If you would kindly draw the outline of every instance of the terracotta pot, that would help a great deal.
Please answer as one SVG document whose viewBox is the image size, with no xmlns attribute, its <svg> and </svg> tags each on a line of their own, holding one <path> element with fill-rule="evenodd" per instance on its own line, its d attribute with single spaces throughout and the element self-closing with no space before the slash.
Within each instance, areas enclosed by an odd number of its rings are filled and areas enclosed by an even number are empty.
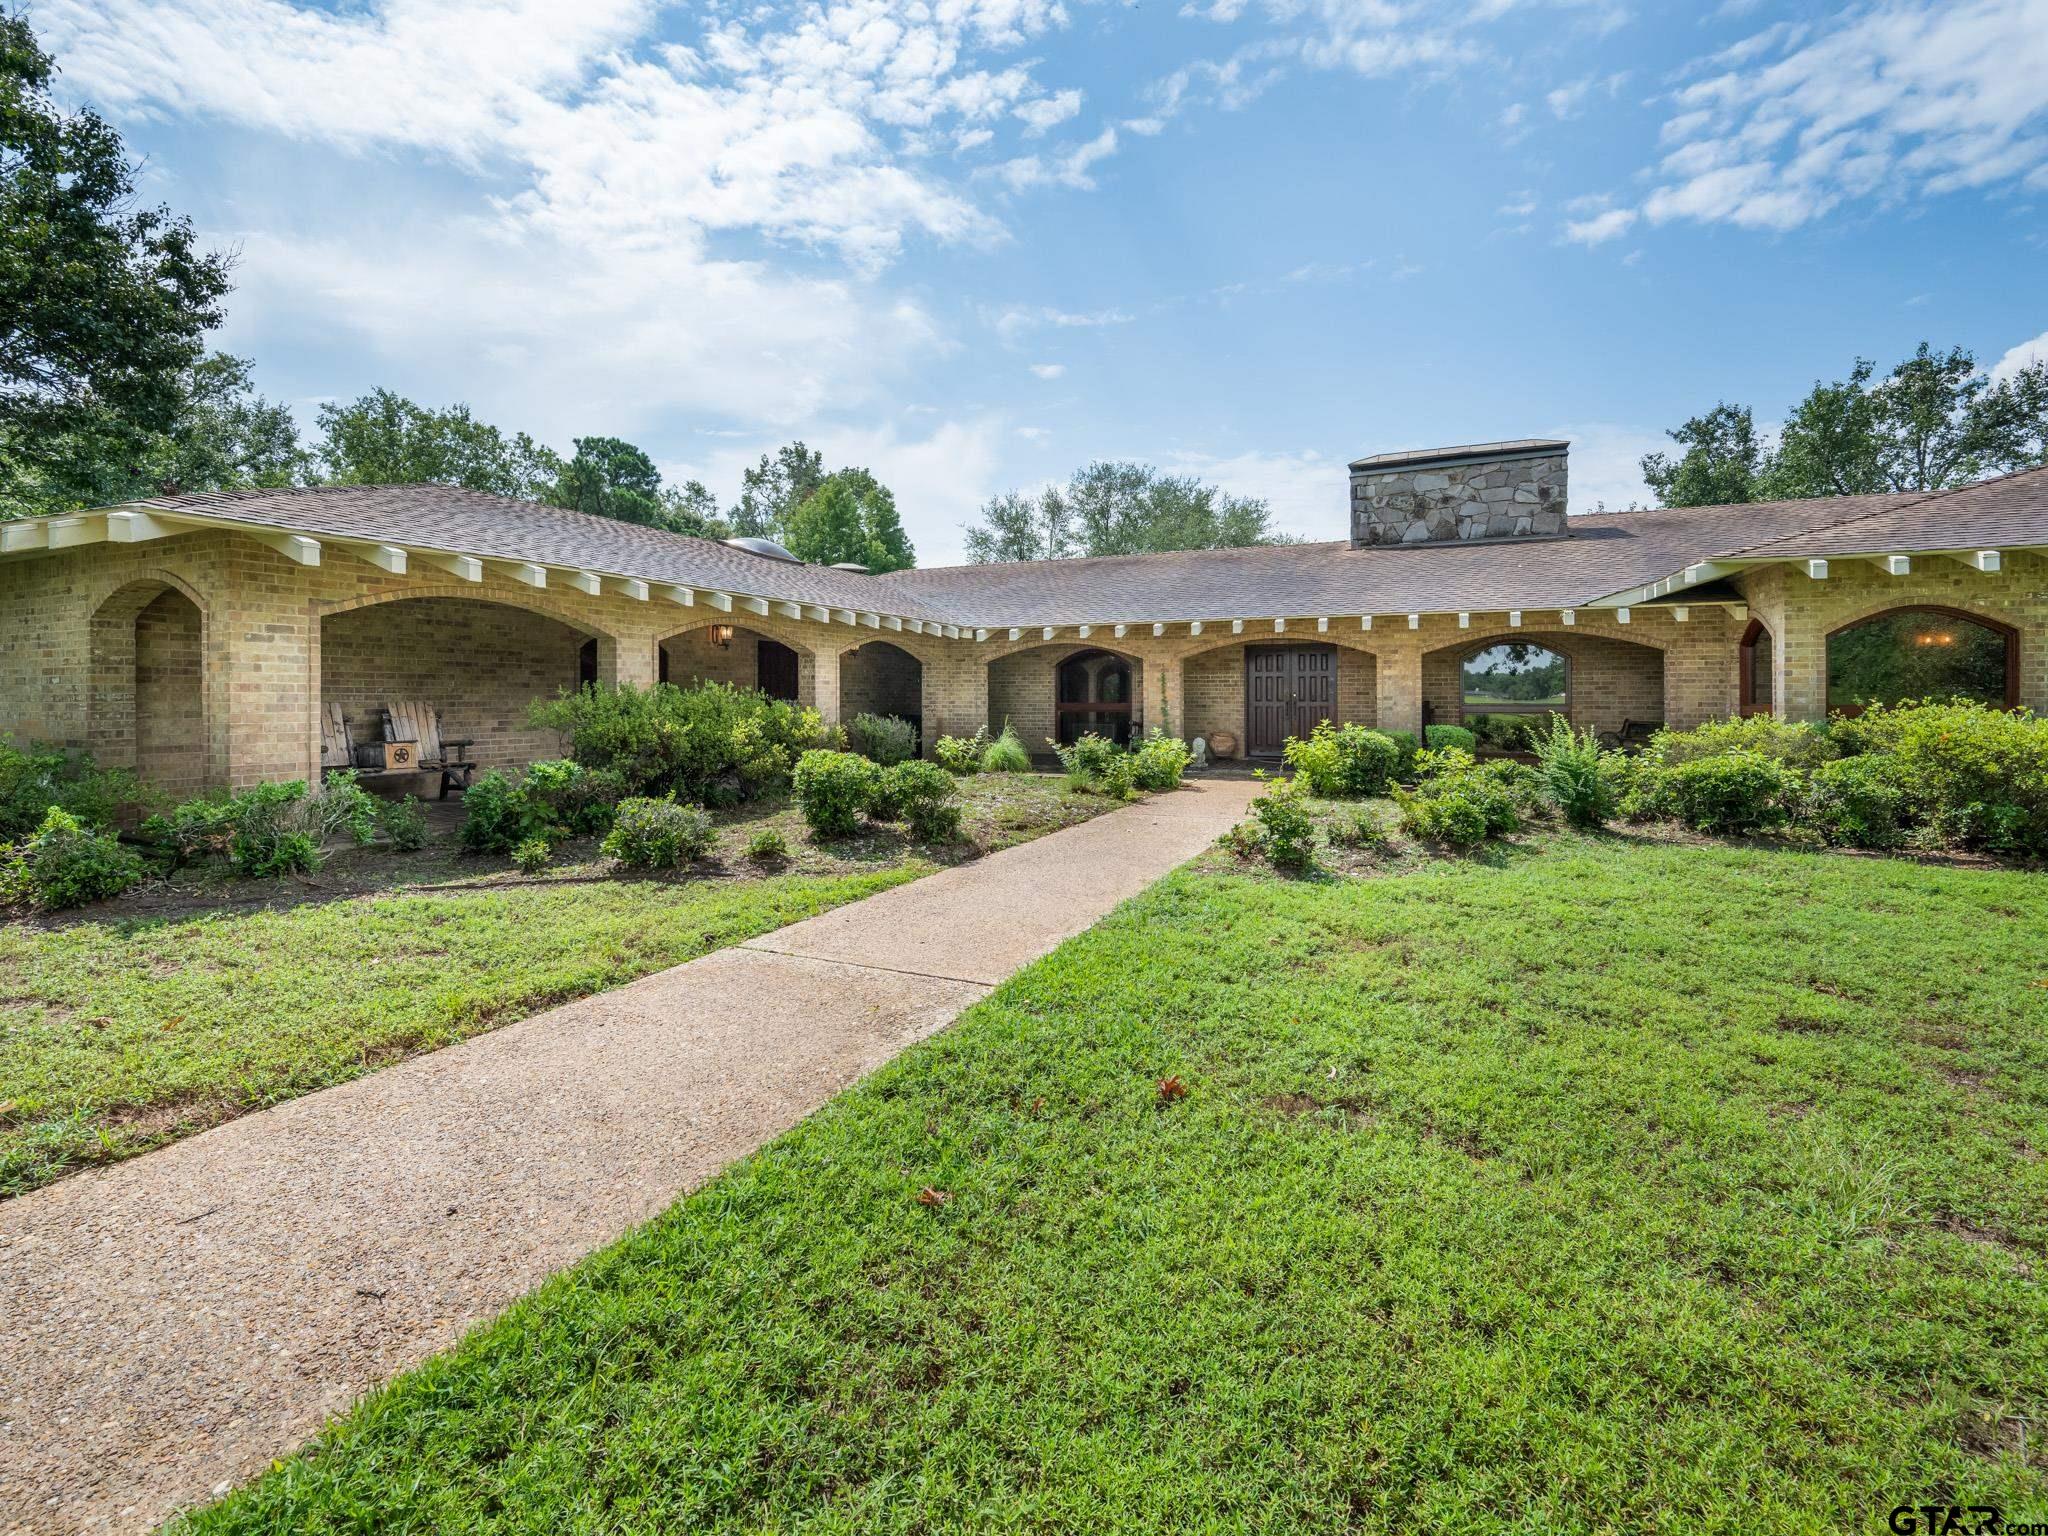
<svg viewBox="0 0 2048 1536">
<path fill-rule="evenodd" d="M 1236 757 L 1238 753 L 1238 739 L 1234 733 L 1227 731 L 1217 731 L 1210 734 L 1209 743 L 1212 756 L 1219 759 Z"/>
</svg>

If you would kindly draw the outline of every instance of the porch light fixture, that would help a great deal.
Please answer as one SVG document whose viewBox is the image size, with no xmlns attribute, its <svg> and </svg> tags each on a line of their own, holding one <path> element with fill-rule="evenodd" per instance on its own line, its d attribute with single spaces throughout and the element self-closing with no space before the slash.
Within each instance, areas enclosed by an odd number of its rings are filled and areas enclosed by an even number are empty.
<svg viewBox="0 0 2048 1536">
<path fill-rule="evenodd" d="M 719 623 L 709 626 L 709 641 L 712 646 L 722 650 L 730 648 L 734 633 L 734 627 L 730 624 Z"/>
</svg>

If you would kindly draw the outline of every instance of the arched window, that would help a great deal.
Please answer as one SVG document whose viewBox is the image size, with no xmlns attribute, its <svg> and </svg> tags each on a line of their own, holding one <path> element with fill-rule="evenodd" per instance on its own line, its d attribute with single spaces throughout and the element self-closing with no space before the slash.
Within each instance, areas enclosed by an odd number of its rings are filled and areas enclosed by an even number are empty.
<svg viewBox="0 0 2048 1536">
<path fill-rule="evenodd" d="M 1091 731 L 1125 743 L 1131 736 L 1132 688 L 1130 665 L 1126 658 L 1100 649 L 1077 653 L 1059 664 L 1056 675 L 1056 724 L 1059 741 L 1070 742 Z"/>
<path fill-rule="evenodd" d="M 1773 689 L 1773 636 L 1760 620 L 1751 619 L 1739 642 L 1739 712 L 1744 719 L 1755 714 L 1769 715 L 1775 712 Z"/>
<path fill-rule="evenodd" d="M 1465 714 L 1536 714 L 1567 710 L 1569 695 L 1569 660 L 1563 655 L 1534 642 L 1512 641 L 1486 645 L 1465 657 L 1461 671 L 1462 704 Z"/>
<path fill-rule="evenodd" d="M 1965 697 L 2002 708 L 2018 706 L 2018 632 L 2002 624 L 1957 610 L 1935 607 L 1893 609 L 1832 631 L 1827 640 L 1827 702 L 1830 712 L 1857 713 L 1873 704 L 1893 704 L 1912 699 Z"/>
</svg>

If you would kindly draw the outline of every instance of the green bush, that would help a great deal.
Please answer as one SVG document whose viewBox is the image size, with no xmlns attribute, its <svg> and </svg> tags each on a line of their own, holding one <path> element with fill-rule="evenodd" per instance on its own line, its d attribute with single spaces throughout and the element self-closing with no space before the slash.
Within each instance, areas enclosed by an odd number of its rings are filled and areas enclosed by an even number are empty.
<svg viewBox="0 0 2048 1536">
<path fill-rule="evenodd" d="M 147 797 L 130 770 L 97 768 L 89 754 L 54 750 L 22 751 L 0 735 L 0 844 L 18 842 L 39 829 L 51 807 L 63 808 L 86 827 L 109 827 L 124 809 L 142 804 Z"/>
<path fill-rule="evenodd" d="M 121 845 L 113 833 L 88 825 L 68 811 L 53 805 L 47 809 L 39 826 L 11 855 L 4 875 L 7 899 L 45 911 L 68 909 L 117 895 L 142 879 L 143 861 L 134 851 Z"/>
<path fill-rule="evenodd" d="M 1533 771 L 1514 763 L 1479 765 L 1468 751 L 1453 746 L 1420 751 L 1415 764 L 1420 786 L 1415 789 L 1395 788 L 1394 795 L 1404 826 L 1421 839 L 1466 847 L 1488 836 L 1508 833 L 1519 829 Z M 1477 836 L 1471 835 L 1473 813 L 1477 815 Z"/>
<path fill-rule="evenodd" d="M 815 836 L 842 837 L 857 831 L 862 815 L 871 810 L 881 785 L 881 770 L 871 760 L 854 753 L 814 750 L 806 753 L 797 761 L 794 774 L 794 792 L 807 824 Z"/>
<path fill-rule="evenodd" d="M 619 802 L 628 797 L 624 778 L 616 769 L 588 769 L 571 759 L 538 761 L 528 765 L 520 780 L 520 789 L 538 822 L 555 836 L 600 836 L 610 830 Z"/>
<path fill-rule="evenodd" d="M 1478 748 L 1478 738 L 1475 732 L 1465 727 L 1450 725 L 1431 725 L 1424 728 L 1425 746 L 1430 749 L 1457 749 L 1476 756 Z"/>
<path fill-rule="evenodd" d="M 1421 746 L 1415 734 L 1404 730 L 1380 730 L 1376 733 L 1384 736 L 1395 744 L 1397 757 L 1389 778 L 1405 782 L 1412 780 L 1415 769 L 1415 758 Z"/>
<path fill-rule="evenodd" d="M 324 842 L 338 835 L 345 835 L 358 846 L 368 845 L 375 837 L 379 818 L 379 800 L 360 786 L 355 770 L 339 770 L 324 779 L 317 794 L 310 800 L 306 827 L 301 828 Z"/>
<path fill-rule="evenodd" d="M 237 873 L 250 878 L 270 878 L 315 872 L 321 863 L 321 812 L 318 803 L 308 800 L 305 781 L 290 781 L 257 786 L 233 798 L 234 832 L 229 849 L 230 862 Z"/>
<path fill-rule="evenodd" d="M 155 845 L 157 856 L 166 867 L 172 870 L 226 856 L 235 832 L 236 810 L 233 800 L 222 794 L 186 801 L 144 820 L 139 832 Z"/>
<path fill-rule="evenodd" d="M 524 840 L 544 833 L 545 827 L 520 785 L 503 770 L 492 768 L 477 776 L 464 795 L 465 816 L 458 835 L 462 848 L 474 853 L 508 854 Z"/>
<path fill-rule="evenodd" d="M 849 742 L 853 751 L 885 768 L 917 757 L 918 749 L 917 730 L 908 720 L 898 717 L 862 713 L 856 715 L 848 727 Z"/>
<path fill-rule="evenodd" d="M 788 859 L 790 851 L 786 838 L 779 830 L 771 827 L 764 827 L 755 831 L 747 841 L 744 851 L 747 858 L 757 863 L 773 863 Z"/>
<path fill-rule="evenodd" d="M 1903 776 L 1897 759 L 1887 754 L 1861 754 L 1822 763 L 1812 771 L 1804 819 L 1830 844 L 1871 849 L 1899 848 L 1906 839 L 1906 798 Z"/>
<path fill-rule="evenodd" d="M 1799 770 L 1809 770 L 1834 757 L 1838 750 L 1828 731 L 1819 726 L 1785 721 L 1761 713 L 1747 718 L 1713 721 L 1686 731 L 1659 730 L 1652 738 L 1645 754 L 1655 762 L 1669 767 L 1705 758 L 1753 752 Z"/>
<path fill-rule="evenodd" d="M 426 845 L 428 829 L 426 811 L 419 801 L 408 795 L 395 800 L 382 801 L 378 814 L 379 826 L 394 850 L 404 852 L 415 851 Z"/>
<path fill-rule="evenodd" d="M 601 852 L 629 868 L 647 870 L 671 870 L 707 854 L 715 840 L 715 830 L 709 814 L 699 806 L 681 804 L 667 798 L 629 798 L 618 805 L 612 828 L 601 845 Z"/>
<path fill-rule="evenodd" d="M 1391 829 L 1375 808 L 1365 807 L 1351 811 L 1328 828 L 1327 835 L 1330 842 L 1340 846 L 1378 849 L 1388 847 L 1392 843 Z"/>
<path fill-rule="evenodd" d="M 1154 728 L 1131 756 L 1136 787 L 1148 791 L 1163 791 L 1178 787 L 1193 756 L 1186 743 Z"/>
<path fill-rule="evenodd" d="M 1018 773 L 1029 772 L 1031 768 L 1029 755 L 1011 725 L 1006 721 L 1003 729 L 989 745 L 982 756 L 981 767 L 984 773 Z"/>
<path fill-rule="evenodd" d="M 1412 790 L 1397 787 L 1394 793 L 1405 831 L 1419 840 L 1457 848 L 1473 847 L 1486 839 L 1489 829 L 1486 805 L 1464 782 L 1454 779 Z"/>
<path fill-rule="evenodd" d="M 981 771 L 983 759 L 991 744 L 988 731 L 984 724 L 972 737 L 940 736 L 934 745 L 934 756 L 937 762 L 949 772 L 962 776 L 969 776 Z"/>
<path fill-rule="evenodd" d="M 936 764 L 913 760 L 900 763 L 884 771 L 880 800 L 886 800 L 892 813 L 888 819 L 899 819 L 906 823 L 913 837 L 924 842 L 953 842 L 961 837 L 961 813 L 952 776 Z"/>
<path fill-rule="evenodd" d="M 1054 750 L 1066 773 L 1069 786 L 1077 790 L 1100 791 L 1106 789 L 1105 776 L 1114 771 L 1112 766 L 1127 755 L 1115 742 L 1094 732 L 1086 732 L 1070 745 L 1062 745 L 1049 737 L 1046 744 Z"/>
<path fill-rule="evenodd" d="M 1547 792 L 1570 826 L 1592 829 L 1603 825 L 1616 813 L 1618 801 L 1616 779 L 1609 765 L 1612 755 L 1602 750 L 1593 731 L 1575 732 L 1566 717 L 1553 714 L 1548 731 L 1534 739 L 1537 767 Z"/>
<path fill-rule="evenodd" d="M 650 688 L 591 686 L 532 706 L 532 724 L 560 732 L 567 739 L 569 756 L 586 770 L 616 773 L 621 796 L 672 795 L 706 804 L 734 804 L 781 790 L 798 756 L 817 742 L 821 730 L 818 712 L 724 684 L 708 683 L 685 689 L 664 683 Z"/>
<path fill-rule="evenodd" d="M 1277 868 L 1298 872 L 1313 868 L 1316 862 L 1315 823 L 1304 804 L 1309 788 L 1301 777 L 1273 780 L 1262 795 L 1250 802 L 1257 825 L 1251 836 L 1251 845 Z"/>
<path fill-rule="evenodd" d="M 1925 825 L 1941 842 L 2005 853 L 2048 854 L 2048 721 L 2025 711 L 2007 711 L 1964 700 L 1872 708 L 1855 720 L 1837 718 L 1831 732 L 1846 750 L 1889 752 L 1896 759 L 1909 816 Z"/>
<path fill-rule="evenodd" d="M 1480 713 L 1465 716 L 1465 726 L 1472 731 L 1479 745 L 1498 751 L 1531 751 L 1537 737 L 1549 729 L 1548 723 L 1535 714 Z"/>
<path fill-rule="evenodd" d="M 1314 795 L 1326 798 L 1349 798 L 1383 795 L 1396 772 L 1413 769 L 1413 736 L 1407 737 L 1405 748 L 1399 733 L 1386 733 L 1353 724 L 1339 727 L 1327 720 L 1319 722 L 1308 739 L 1289 737 L 1283 745 L 1283 759 Z"/>
<path fill-rule="evenodd" d="M 1703 833 L 1738 836 L 1785 824 L 1797 805 L 1801 787 L 1798 775 L 1783 764 L 1756 751 L 1740 751 L 1652 768 L 1647 791 L 1654 808 Z"/>
<path fill-rule="evenodd" d="M 511 852 L 515 865 L 525 874 L 536 875 L 544 871 L 551 863 L 551 847 L 545 839 L 538 837 L 528 837 L 520 842 Z"/>
</svg>

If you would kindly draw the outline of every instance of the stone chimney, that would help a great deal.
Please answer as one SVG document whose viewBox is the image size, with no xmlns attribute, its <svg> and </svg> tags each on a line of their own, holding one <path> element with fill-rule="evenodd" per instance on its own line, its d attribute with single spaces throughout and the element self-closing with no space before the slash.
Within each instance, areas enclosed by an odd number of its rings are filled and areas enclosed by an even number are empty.
<svg viewBox="0 0 2048 1536">
<path fill-rule="evenodd" d="M 1457 543 L 1470 541 L 1561 537 L 1567 535 L 1567 440 L 1521 440 L 1375 455 L 1350 463 L 1352 547 Z"/>
</svg>

